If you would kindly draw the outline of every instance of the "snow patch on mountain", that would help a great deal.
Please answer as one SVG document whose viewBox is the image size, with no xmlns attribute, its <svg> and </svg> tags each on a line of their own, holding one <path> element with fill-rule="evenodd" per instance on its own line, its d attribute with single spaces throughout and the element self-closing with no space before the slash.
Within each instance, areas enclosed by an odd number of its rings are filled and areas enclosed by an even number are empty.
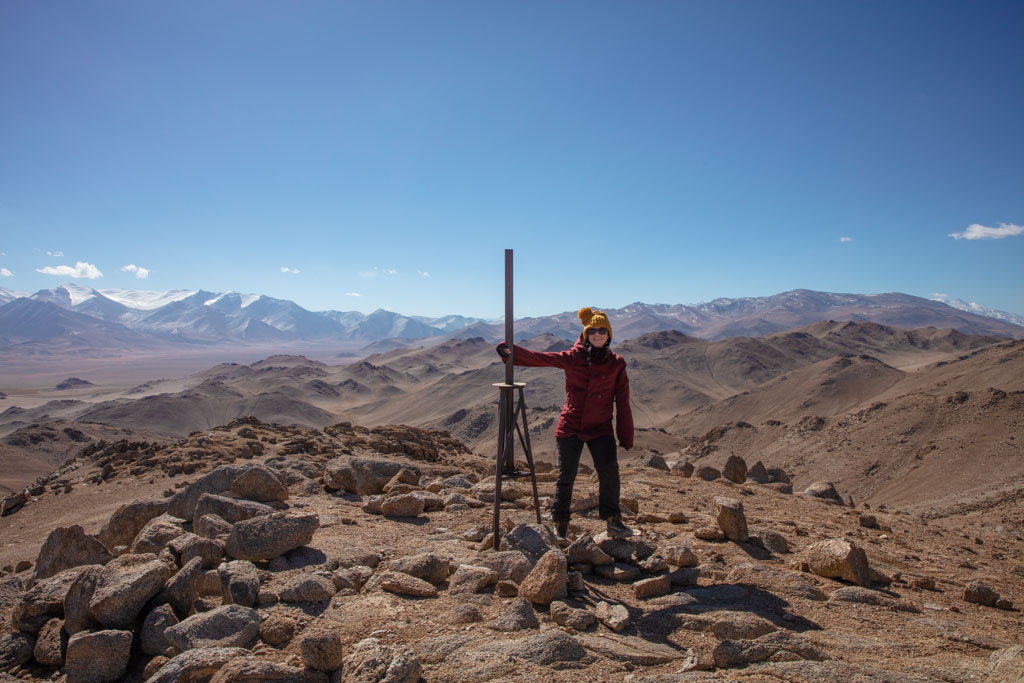
<svg viewBox="0 0 1024 683">
<path fill-rule="evenodd" d="M 154 310 L 170 303 L 182 300 L 197 293 L 197 290 L 172 290 L 163 292 L 117 289 L 102 289 L 97 291 L 104 296 L 129 308 L 137 310 Z"/>
<path fill-rule="evenodd" d="M 1001 320 L 1019 325 L 1024 325 L 1024 316 L 1012 313 L 985 307 L 975 302 L 967 302 L 957 298 L 950 298 L 945 294 L 933 294 L 933 300 L 938 301 L 957 309 Z"/>
</svg>

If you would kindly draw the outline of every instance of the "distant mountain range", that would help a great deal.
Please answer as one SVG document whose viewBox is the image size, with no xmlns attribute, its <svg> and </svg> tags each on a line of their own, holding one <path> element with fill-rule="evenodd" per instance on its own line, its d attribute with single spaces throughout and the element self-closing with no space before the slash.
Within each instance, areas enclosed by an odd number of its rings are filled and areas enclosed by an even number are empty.
<svg viewBox="0 0 1024 683">
<path fill-rule="evenodd" d="M 304 342 L 356 341 L 372 345 L 386 340 L 390 347 L 407 346 L 425 340 L 465 339 L 477 336 L 494 343 L 504 336 L 503 322 L 455 315 L 433 318 L 378 310 L 368 314 L 352 311 L 309 311 L 292 302 L 262 295 L 185 290 L 158 292 L 110 289 L 98 290 L 70 283 L 26 296 L 0 288 L 0 346 L 58 350 L 61 345 L 81 352 L 93 347 L 111 350 L 149 349 L 170 344 L 211 345 L 253 345 Z M 958 301 L 946 303 L 898 293 L 862 295 L 795 290 L 771 296 L 716 300 L 698 305 L 675 305 L 634 303 L 619 309 L 605 309 L 612 319 L 616 342 L 631 339 L 653 331 L 674 330 L 709 340 L 769 334 L 824 320 L 868 321 L 901 328 L 954 328 L 964 333 L 1024 338 L 1024 318 Z M 574 310 L 554 315 L 516 320 L 516 337 L 524 339 L 547 333 L 571 341 L 581 330 Z"/>
</svg>

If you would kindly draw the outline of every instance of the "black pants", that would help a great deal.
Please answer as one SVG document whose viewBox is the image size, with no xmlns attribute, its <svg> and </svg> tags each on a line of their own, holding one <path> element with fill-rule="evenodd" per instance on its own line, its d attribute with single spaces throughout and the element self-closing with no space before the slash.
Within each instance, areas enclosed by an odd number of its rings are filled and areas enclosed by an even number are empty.
<svg viewBox="0 0 1024 683">
<path fill-rule="evenodd" d="M 556 439 L 559 471 L 552 508 L 552 518 L 556 521 L 569 521 L 573 487 L 584 443 L 588 446 L 599 480 L 599 515 L 603 520 L 620 514 L 619 503 L 620 483 L 616 451 L 615 436 L 607 435 L 590 440 L 586 442 L 575 436 Z"/>
</svg>

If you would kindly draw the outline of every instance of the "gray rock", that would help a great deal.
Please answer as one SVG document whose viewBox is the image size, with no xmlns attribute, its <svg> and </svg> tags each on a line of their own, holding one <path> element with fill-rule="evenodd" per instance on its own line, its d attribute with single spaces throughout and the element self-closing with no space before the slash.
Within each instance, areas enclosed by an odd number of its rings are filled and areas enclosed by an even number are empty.
<svg viewBox="0 0 1024 683">
<path fill-rule="evenodd" d="M 64 665 L 67 642 L 67 637 L 64 633 L 62 620 L 54 618 L 46 622 L 38 634 L 33 652 L 34 659 L 40 664 L 51 667 L 60 667 Z"/>
<path fill-rule="evenodd" d="M 674 541 L 660 548 L 660 553 L 669 564 L 679 567 L 692 567 L 697 565 L 699 561 L 696 555 L 693 551 L 690 545 L 679 541 Z"/>
<path fill-rule="evenodd" d="M 445 509 L 445 499 L 441 496 L 431 492 L 419 490 L 410 493 L 422 502 L 424 512 L 433 512 Z"/>
<path fill-rule="evenodd" d="M 735 455 L 730 455 L 722 470 L 722 476 L 732 482 L 738 484 L 742 484 L 746 481 L 746 477 L 748 468 L 743 458 Z"/>
<path fill-rule="evenodd" d="M 479 610 L 476 606 L 467 604 L 461 604 L 452 609 L 450 618 L 452 623 L 461 624 L 482 622 L 483 618 Z"/>
<path fill-rule="evenodd" d="M 657 454 L 644 454 L 638 459 L 638 463 L 643 466 L 668 472 L 670 468 L 663 457 Z"/>
<path fill-rule="evenodd" d="M 560 625 L 572 628 L 578 631 L 584 631 L 588 629 L 596 623 L 596 617 L 591 613 L 585 609 L 575 608 L 562 601 L 555 601 L 550 604 L 549 612 L 554 622 Z"/>
<path fill-rule="evenodd" d="M 94 565 L 85 568 L 72 583 L 65 594 L 63 606 L 64 620 L 63 630 L 69 636 L 85 630 L 99 630 L 99 625 L 92 616 L 90 609 L 90 603 L 95 589 L 104 570 L 102 566 Z"/>
<path fill-rule="evenodd" d="M 48 578 L 66 569 L 82 565 L 107 564 L 113 557 L 105 545 L 95 538 L 86 534 L 81 526 L 73 525 L 69 527 L 59 527 L 50 532 L 39 551 L 35 565 L 33 581 Z"/>
<path fill-rule="evenodd" d="M 151 554 L 127 554 L 114 559 L 106 565 L 97 582 L 89 603 L 90 615 L 102 626 L 109 629 L 120 629 L 130 627 L 146 603 L 161 591 L 171 574 L 168 565 Z"/>
<path fill-rule="evenodd" d="M 600 622 L 613 631 L 620 632 L 624 630 L 629 624 L 630 617 L 627 609 L 622 604 L 610 604 L 604 601 L 600 601 L 596 606 L 595 615 Z"/>
<path fill-rule="evenodd" d="M 890 607 L 895 606 L 896 600 L 886 594 L 870 589 L 857 586 L 849 586 L 838 589 L 832 593 L 829 602 L 850 602 L 877 606 Z"/>
<path fill-rule="evenodd" d="M 468 565 L 460 565 L 449 579 L 449 594 L 473 594 L 478 593 L 488 586 L 498 583 L 498 573 L 490 568 Z"/>
<path fill-rule="evenodd" d="M 523 639 L 510 641 L 499 641 L 487 644 L 479 650 L 483 653 L 509 654 L 519 659 L 525 660 L 541 666 L 549 666 L 558 662 L 576 662 L 587 656 L 586 650 L 574 637 L 559 629 L 552 629 Z"/>
<path fill-rule="evenodd" d="M 746 473 L 746 479 L 759 484 L 766 484 L 772 482 L 772 478 L 761 461 L 757 461 Z"/>
<path fill-rule="evenodd" d="M 193 604 L 198 596 L 198 587 L 202 571 L 202 559 L 197 557 L 189 561 L 173 576 L 168 580 L 163 589 L 156 598 L 156 603 L 166 603 L 170 605 L 179 619 L 183 619 L 190 615 L 192 611 Z"/>
<path fill-rule="evenodd" d="M 317 574 L 303 574 L 293 578 L 280 593 L 280 601 L 285 602 L 318 602 L 329 601 L 335 594 L 334 581 L 330 578 Z"/>
<path fill-rule="evenodd" d="M 143 623 L 140 633 L 140 643 L 142 651 L 149 656 L 163 655 L 171 644 L 165 635 L 165 630 L 179 622 L 170 605 L 165 604 L 157 607 L 150 611 Z"/>
<path fill-rule="evenodd" d="M 180 683 L 206 681 L 210 679 L 220 668 L 233 659 L 248 655 L 248 650 L 238 647 L 216 647 L 190 650 L 178 655 L 171 659 L 146 681 L 146 683 Z"/>
<path fill-rule="evenodd" d="M 417 517 L 424 512 L 424 501 L 414 493 L 408 493 L 399 495 L 387 497 L 381 503 L 381 515 L 392 517 Z"/>
<path fill-rule="evenodd" d="M 11 623 L 14 628 L 34 635 L 52 617 L 62 618 L 64 611 L 64 600 L 70 587 L 81 574 L 89 570 L 89 567 L 75 567 L 59 573 L 51 578 L 39 581 L 23 594 L 13 610 Z"/>
<path fill-rule="evenodd" d="M 564 598 L 567 594 L 567 562 L 564 554 L 559 550 L 549 550 L 537 563 L 533 569 L 520 584 L 519 595 L 536 604 L 548 605 L 554 600 Z"/>
<path fill-rule="evenodd" d="M 779 532 L 763 527 L 750 527 L 749 532 L 750 541 L 775 554 L 784 554 L 789 552 L 789 547 L 786 538 Z"/>
<path fill-rule="evenodd" d="M 219 565 L 224 556 L 224 541 L 218 539 L 201 537 L 194 534 L 186 534 L 171 542 L 169 546 L 172 550 L 180 555 L 180 563 L 182 567 L 194 558 L 199 558 L 203 569 L 212 569 Z"/>
<path fill-rule="evenodd" d="M 695 469 L 693 464 L 684 460 L 678 460 L 672 462 L 670 466 L 670 472 L 687 478 L 691 477 Z"/>
<path fill-rule="evenodd" d="M 204 516 L 210 514 L 217 515 L 229 523 L 233 524 L 246 520 L 256 518 L 273 513 L 275 509 L 262 503 L 246 500 L 241 500 L 204 492 L 199 498 L 196 505 L 193 519 L 195 524 Z"/>
<path fill-rule="evenodd" d="M 96 537 L 106 548 L 112 549 L 118 546 L 131 546 L 141 529 L 152 519 L 168 512 L 169 504 L 168 499 L 145 499 L 131 502 L 118 508 L 100 530 Z"/>
<path fill-rule="evenodd" d="M 489 568 L 497 572 L 499 581 L 509 581 L 519 584 L 529 574 L 533 567 L 533 562 L 523 553 L 517 550 L 483 554 L 474 560 L 475 565 Z"/>
<path fill-rule="evenodd" d="M 246 469 L 252 465 L 237 466 L 233 465 L 225 465 L 216 468 L 173 496 L 169 502 L 168 513 L 182 520 L 193 520 L 196 504 L 201 496 L 205 493 L 220 494 L 230 490 L 232 482 Z"/>
<path fill-rule="evenodd" d="M 499 551 L 518 550 L 528 557 L 534 563 L 550 550 L 558 547 L 558 543 L 550 529 L 544 525 L 532 524 L 519 524 L 502 536 Z"/>
<path fill-rule="evenodd" d="M 422 666 L 417 656 L 410 650 L 401 646 L 389 647 L 376 638 L 367 638 L 356 643 L 349 654 L 344 658 L 342 682 L 347 683 L 418 683 L 422 672 Z"/>
<path fill-rule="evenodd" d="M 368 567 L 361 567 L 357 566 L 352 568 L 340 568 L 334 571 L 331 577 L 336 591 L 349 591 L 353 593 L 359 592 L 365 583 L 372 574 L 372 570 Z"/>
<path fill-rule="evenodd" d="M 231 484 L 231 491 L 234 497 L 263 503 L 287 501 L 289 495 L 287 487 L 273 470 L 264 466 L 257 465 L 240 474 Z"/>
<path fill-rule="evenodd" d="M 979 580 L 975 580 L 968 584 L 965 589 L 963 597 L 965 601 L 989 607 L 994 607 L 1000 598 L 1000 594 Z"/>
<path fill-rule="evenodd" d="M 571 564 L 578 564 L 583 563 L 593 565 L 599 565 L 610 564 L 614 562 L 614 558 L 602 550 L 595 542 L 589 533 L 582 533 L 566 550 L 567 561 Z"/>
<path fill-rule="evenodd" d="M 469 489 L 473 487 L 474 483 L 465 474 L 458 474 L 449 477 L 443 480 L 444 486 L 449 489 Z"/>
<path fill-rule="evenodd" d="M 324 672 L 332 672 L 341 667 L 343 662 L 342 640 L 337 632 L 330 630 L 320 630 L 304 632 L 299 640 L 299 648 L 303 663 L 307 668 Z"/>
<path fill-rule="evenodd" d="M 294 619 L 286 614 L 275 612 L 272 613 L 260 623 L 259 630 L 259 635 L 262 640 L 273 647 L 282 648 L 289 644 L 293 638 L 296 627 L 296 623 Z"/>
<path fill-rule="evenodd" d="M 640 579 L 642 575 L 642 571 L 637 567 L 633 565 L 621 562 L 616 562 L 609 565 L 600 565 L 594 568 L 594 573 L 600 577 L 619 582 L 631 582 Z"/>
<path fill-rule="evenodd" d="M 850 542 L 843 539 L 834 538 L 819 542 L 807 547 L 803 554 L 803 558 L 811 572 L 819 576 L 843 579 L 865 587 L 870 586 L 870 569 L 866 555 L 862 549 Z"/>
<path fill-rule="evenodd" d="M 0 670 L 7 670 L 12 667 L 22 665 L 32 659 L 36 639 L 30 634 L 20 631 L 0 633 Z"/>
<path fill-rule="evenodd" d="M 156 555 L 174 539 L 183 534 L 184 530 L 181 521 L 168 514 L 163 514 L 149 520 L 140 531 L 130 547 L 131 553 L 138 554 L 150 553 Z"/>
<path fill-rule="evenodd" d="M 839 505 L 844 505 L 844 501 L 834 486 L 833 482 L 826 482 L 822 481 L 813 483 L 804 490 L 801 495 L 813 497 L 832 502 Z"/>
<path fill-rule="evenodd" d="M 259 632 L 260 616 L 254 609 L 233 604 L 217 608 L 208 612 L 198 613 L 166 629 L 164 633 L 169 642 L 181 652 L 195 648 L 250 647 L 256 640 Z"/>
<path fill-rule="evenodd" d="M 382 569 L 376 572 L 366 583 L 363 588 L 364 592 L 370 592 L 376 590 L 383 590 L 397 594 L 415 597 L 435 597 L 438 589 L 432 584 L 426 581 L 401 572 L 385 570 Z"/>
<path fill-rule="evenodd" d="M 623 539 L 610 537 L 607 533 L 603 532 L 594 537 L 594 541 L 601 550 L 618 562 L 631 562 L 637 550 L 635 543 L 628 539 Z"/>
<path fill-rule="evenodd" d="M 386 484 L 404 467 L 418 473 L 418 468 L 392 460 L 342 457 L 329 461 L 325 469 L 325 485 L 334 490 L 343 489 L 361 496 L 381 494 Z"/>
<path fill-rule="evenodd" d="M 239 560 L 222 564 L 217 570 L 220 580 L 222 598 L 225 604 L 235 604 L 250 607 L 256 604 L 260 586 L 259 577 L 256 567 L 250 562 L 243 560 Z"/>
<path fill-rule="evenodd" d="M 210 514 L 202 516 L 198 521 L 194 522 L 193 527 L 196 534 L 202 537 L 214 540 L 226 541 L 230 534 L 232 527 L 230 523 L 216 515 Z"/>
<path fill-rule="evenodd" d="M 486 624 L 489 629 L 505 632 L 539 628 L 539 623 L 531 603 L 526 598 L 516 598 L 510 602 L 498 616 Z"/>
<path fill-rule="evenodd" d="M 382 566 L 386 570 L 401 572 L 421 579 L 435 585 L 439 585 L 448 580 L 450 569 L 450 559 L 432 552 L 426 552 L 389 561 Z"/>
<path fill-rule="evenodd" d="M 721 478 L 721 472 L 715 468 L 707 465 L 703 465 L 694 469 L 693 476 L 701 479 L 705 481 L 712 481 Z"/>
<path fill-rule="evenodd" d="M 226 554 L 237 559 L 260 561 L 269 560 L 310 542 L 319 525 L 319 518 L 315 514 L 295 516 L 288 516 L 281 512 L 235 523 L 226 544 Z"/>
<path fill-rule="evenodd" d="M 727 539 L 736 542 L 746 542 L 749 538 L 748 528 L 742 504 L 739 500 L 716 496 L 714 500 L 716 521 Z"/>
<path fill-rule="evenodd" d="M 132 640 L 132 632 L 123 630 L 102 630 L 104 631 L 81 632 L 74 635 L 68 640 L 65 668 L 67 683 L 96 683 L 121 680 L 128 666 Z"/>
<path fill-rule="evenodd" d="M 669 574 L 663 574 L 663 575 L 639 581 L 633 584 L 634 597 L 638 599 L 645 599 L 662 596 L 667 594 L 672 591 L 672 586 Z"/>
</svg>

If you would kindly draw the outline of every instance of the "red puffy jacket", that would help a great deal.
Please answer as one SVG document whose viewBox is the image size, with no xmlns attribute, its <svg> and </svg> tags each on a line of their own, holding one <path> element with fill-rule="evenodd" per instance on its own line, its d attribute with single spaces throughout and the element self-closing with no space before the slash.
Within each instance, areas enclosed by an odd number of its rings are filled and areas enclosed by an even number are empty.
<svg viewBox="0 0 1024 683">
<path fill-rule="evenodd" d="M 578 436 L 585 442 L 600 436 L 617 434 L 620 447 L 631 449 L 634 441 L 634 428 L 630 406 L 629 385 L 624 358 L 609 351 L 599 362 L 588 363 L 588 352 L 582 341 L 578 340 L 570 350 L 558 352 L 535 352 L 516 345 L 514 349 L 514 365 L 529 367 L 557 367 L 565 371 L 567 396 L 555 433 L 556 437 Z M 613 403 L 616 409 L 616 422 L 614 432 L 612 427 Z"/>
</svg>

